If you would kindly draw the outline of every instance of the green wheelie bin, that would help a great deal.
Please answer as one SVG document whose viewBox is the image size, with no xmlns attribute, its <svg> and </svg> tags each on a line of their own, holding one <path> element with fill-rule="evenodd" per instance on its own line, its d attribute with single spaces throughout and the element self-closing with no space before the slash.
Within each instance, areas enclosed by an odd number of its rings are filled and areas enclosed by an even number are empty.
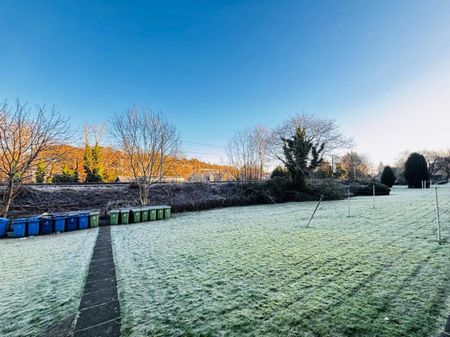
<svg viewBox="0 0 450 337">
<path fill-rule="evenodd" d="M 157 219 L 160 220 L 164 219 L 164 206 L 157 206 Z"/>
<path fill-rule="evenodd" d="M 164 219 L 170 219 L 171 215 L 171 206 L 164 206 Z"/>
<path fill-rule="evenodd" d="M 120 220 L 121 224 L 129 224 L 129 220 L 130 210 L 127 208 L 125 208 L 120 210 Z"/>
<path fill-rule="evenodd" d="M 98 211 L 90 211 L 89 214 L 89 227 L 91 228 L 98 227 L 99 223 L 99 218 L 100 212 Z"/>
<path fill-rule="evenodd" d="M 141 222 L 141 209 L 139 208 L 133 208 L 131 211 L 132 221 L 133 223 L 137 223 Z"/>
<path fill-rule="evenodd" d="M 151 207 L 149 207 L 149 221 L 153 221 L 157 219 L 157 208 L 153 206 Z"/>
<path fill-rule="evenodd" d="M 118 225 L 119 223 L 119 217 L 120 211 L 118 210 L 112 210 L 109 212 L 110 218 L 110 225 Z"/>
<path fill-rule="evenodd" d="M 150 221 L 149 220 L 149 207 L 142 207 L 141 210 L 141 221 L 144 222 Z"/>
</svg>

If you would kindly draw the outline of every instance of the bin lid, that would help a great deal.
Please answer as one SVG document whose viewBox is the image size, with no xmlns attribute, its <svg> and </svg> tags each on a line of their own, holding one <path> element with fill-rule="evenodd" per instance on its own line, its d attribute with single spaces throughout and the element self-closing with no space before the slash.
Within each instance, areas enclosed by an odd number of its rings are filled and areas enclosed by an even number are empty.
<svg viewBox="0 0 450 337">
<path fill-rule="evenodd" d="M 139 212 L 143 210 L 144 209 L 138 208 L 133 208 L 132 211 L 135 212 Z"/>
<path fill-rule="evenodd" d="M 109 213 L 117 213 L 121 211 L 116 209 L 114 210 L 110 210 Z"/>
<path fill-rule="evenodd" d="M 10 221 L 9 220 L 9 219 L 1 217 L 0 218 L 0 222 Z"/>
<path fill-rule="evenodd" d="M 158 209 L 164 209 L 171 208 L 171 206 L 165 205 L 157 205 L 153 206 L 153 208 Z"/>
<path fill-rule="evenodd" d="M 25 222 L 28 220 L 25 218 L 17 218 L 12 220 L 14 222 Z"/>
<path fill-rule="evenodd" d="M 101 213 L 98 211 L 91 211 L 90 210 L 89 215 L 98 215 Z"/>
</svg>

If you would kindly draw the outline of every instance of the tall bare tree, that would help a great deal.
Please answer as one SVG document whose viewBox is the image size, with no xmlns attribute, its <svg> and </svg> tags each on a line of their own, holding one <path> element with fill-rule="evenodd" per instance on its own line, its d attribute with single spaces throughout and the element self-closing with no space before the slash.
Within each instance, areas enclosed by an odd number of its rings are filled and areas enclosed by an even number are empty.
<svg viewBox="0 0 450 337">
<path fill-rule="evenodd" d="M 247 129 L 238 131 L 229 139 L 226 149 L 226 151 L 230 164 L 237 169 L 236 173 L 239 180 L 245 181 L 254 180 L 257 175 L 257 169 L 258 165 L 255 153 L 256 148 L 251 136 L 251 131 Z"/>
<path fill-rule="evenodd" d="M 154 183 L 160 181 L 163 175 L 168 171 L 180 152 L 180 138 L 175 126 L 167 121 L 161 113 L 155 113 L 147 109 L 141 108 L 131 108 L 124 113 L 114 116 L 111 122 L 111 132 L 118 146 L 126 155 L 136 183 L 139 188 L 140 199 L 141 205 L 149 205 L 149 200 L 150 186 Z"/>
<path fill-rule="evenodd" d="M 269 160 L 270 140 L 271 134 L 269 130 L 263 126 L 256 126 L 251 133 L 251 138 L 255 145 L 256 158 L 258 165 L 259 180 L 264 180 L 264 174 L 266 170 L 266 166 Z"/>
<path fill-rule="evenodd" d="M 239 179 L 244 181 L 255 180 L 263 180 L 269 158 L 269 149 L 271 133 L 268 129 L 262 126 L 256 126 L 255 128 L 242 130 L 235 133 L 230 139 L 226 147 L 226 151 L 230 164 L 237 169 L 236 173 L 238 174 Z"/>
<path fill-rule="evenodd" d="M 325 144 L 323 152 L 323 155 L 330 155 L 337 150 L 348 149 L 353 145 L 353 140 L 345 136 L 334 120 L 321 118 L 317 117 L 313 114 L 302 113 L 293 115 L 274 129 L 271 139 L 271 151 L 274 158 L 279 160 L 283 159 L 283 144 L 282 139 L 286 139 L 295 136 L 297 128 L 304 129 L 308 136 L 316 147 Z"/>
<path fill-rule="evenodd" d="M 48 111 L 45 105 L 41 106 L 37 105 L 33 109 L 17 100 L 15 105 L 11 106 L 6 101 L 0 105 L 0 170 L 5 186 L 1 203 L 1 216 L 7 216 L 12 203 L 24 182 L 31 181 L 38 163 L 45 168 L 64 154 L 56 149 L 70 139 L 69 124 L 54 107 Z"/>
</svg>

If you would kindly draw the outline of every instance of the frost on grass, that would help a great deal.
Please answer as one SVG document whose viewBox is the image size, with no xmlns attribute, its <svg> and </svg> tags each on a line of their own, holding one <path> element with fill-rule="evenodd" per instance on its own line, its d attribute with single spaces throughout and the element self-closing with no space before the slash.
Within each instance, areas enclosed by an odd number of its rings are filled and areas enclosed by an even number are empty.
<svg viewBox="0 0 450 337">
<path fill-rule="evenodd" d="M 88 267 L 98 230 L 95 229 L 68 233 L 23 239 L 0 240 L 0 337 L 38 336 L 49 327 L 77 311 Z"/>
<path fill-rule="evenodd" d="M 376 197 L 376 208 L 372 209 L 372 198 L 355 198 L 351 200 L 351 217 L 347 217 L 347 201 L 324 202 L 317 213 L 309 229 L 304 229 L 316 203 L 294 203 L 267 206 L 239 207 L 179 215 L 169 221 L 112 227 L 114 253 L 118 275 L 124 336 L 208 336 L 378 336 L 435 336 L 449 314 L 450 244 L 437 245 L 433 193 L 396 188 L 390 196 Z M 440 189 L 443 236 L 449 238 L 450 208 L 450 189 L 445 187 Z"/>
</svg>

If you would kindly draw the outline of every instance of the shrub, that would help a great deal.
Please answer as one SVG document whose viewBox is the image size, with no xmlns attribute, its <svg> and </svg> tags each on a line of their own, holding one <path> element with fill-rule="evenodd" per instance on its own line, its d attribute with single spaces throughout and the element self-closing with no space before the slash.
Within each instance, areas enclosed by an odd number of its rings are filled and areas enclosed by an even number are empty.
<svg viewBox="0 0 450 337">
<path fill-rule="evenodd" d="M 336 181 L 329 179 L 319 179 L 317 180 L 309 180 L 307 184 L 307 189 L 309 194 L 311 194 L 314 200 L 319 199 L 323 194 L 324 200 L 342 200 L 345 196 L 345 191 L 344 186 L 340 183 Z"/>
<path fill-rule="evenodd" d="M 278 166 L 272 171 L 271 175 L 271 179 L 278 177 L 289 177 L 289 172 L 284 168 L 280 166 Z"/>
<path fill-rule="evenodd" d="M 429 178 L 429 174 L 426 160 L 425 160 L 424 156 L 418 153 L 412 153 L 408 158 L 405 164 L 404 175 L 407 182 L 409 188 L 421 188 L 422 184 L 422 181 L 428 181 Z"/>
<path fill-rule="evenodd" d="M 373 186 L 375 186 L 375 195 L 389 195 L 391 191 L 389 187 L 384 184 L 377 182 L 374 180 L 361 179 L 352 180 L 347 182 L 347 184 L 350 189 L 351 194 L 354 196 L 373 196 Z"/>
<path fill-rule="evenodd" d="M 266 187 L 271 196 L 278 202 L 284 202 L 294 200 L 295 188 L 287 172 L 284 172 L 287 174 L 284 176 L 275 176 L 265 183 Z"/>
<path fill-rule="evenodd" d="M 396 177 L 393 170 L 390 166 L 385 166 L 381 175 L 381 182 L 387 186 L 390 187 L 392 187 L 396 181 Z"/>
</svg>

